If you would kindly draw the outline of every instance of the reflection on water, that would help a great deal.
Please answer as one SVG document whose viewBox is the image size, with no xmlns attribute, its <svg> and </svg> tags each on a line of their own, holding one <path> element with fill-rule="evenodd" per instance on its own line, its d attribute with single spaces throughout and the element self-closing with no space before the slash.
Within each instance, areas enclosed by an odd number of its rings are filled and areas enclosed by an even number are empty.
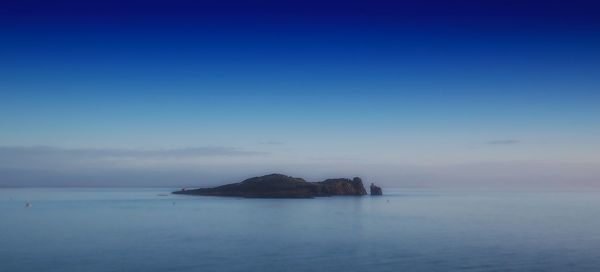
<svg viewBox="0 0 600 272">
<path fill-rule="evenodd" d="M 251 199 L 165 195 L 170 189 L 0 189 L 0 271 L 409 271 L 600 271 L 600 192 L 546 192 L 542 193 L 411 190 L 384 190 L 384 197 L 339 197 L 308 199 Z"/>
</svg>

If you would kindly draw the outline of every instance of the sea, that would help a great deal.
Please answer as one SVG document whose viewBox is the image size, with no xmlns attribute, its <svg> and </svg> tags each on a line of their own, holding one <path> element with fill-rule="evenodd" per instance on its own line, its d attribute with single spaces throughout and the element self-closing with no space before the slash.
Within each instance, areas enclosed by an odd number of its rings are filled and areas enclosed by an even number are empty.
<svg viewBox="0 0 600 272">
<path fill-rule="evenodd" d="M 0 271 L 13 272 L 28 271 L 146 271 L 394 271 L 600 271 L 600 191 L 550 191 L 452 190 L 384 188 L 384 196 L 344 196 L 309 199 L 253 199 L 201 196 L 171 195 L 172 188 L 0 188 Z"/>
</svg>

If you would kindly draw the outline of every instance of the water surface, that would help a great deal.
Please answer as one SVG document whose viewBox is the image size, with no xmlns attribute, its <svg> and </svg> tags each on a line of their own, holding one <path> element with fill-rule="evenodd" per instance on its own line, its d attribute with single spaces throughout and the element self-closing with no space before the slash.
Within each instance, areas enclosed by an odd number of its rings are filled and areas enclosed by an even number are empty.
<svg viewBox="0 0 600 272">
<path fill-rule="evenodd" d="M 384 197 L 337 197 L 310 199 L 252 199 L 172 195 L 160 196 L 172 190 L 167 188 L 69 189 L 0 189 L 0 271 L 320 271 L 600 271 L 600 192 L 510 192 L 386 189 Z"/>
</svg>

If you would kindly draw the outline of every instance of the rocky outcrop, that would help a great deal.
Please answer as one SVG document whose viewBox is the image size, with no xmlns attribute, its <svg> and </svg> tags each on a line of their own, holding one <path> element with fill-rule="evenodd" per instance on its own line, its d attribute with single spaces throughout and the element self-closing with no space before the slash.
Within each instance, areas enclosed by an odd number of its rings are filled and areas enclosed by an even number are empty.
<svg viewBox="0 0 600 272">
<path fill-rule="evenodd" d="M 357 177 L 350 179 L 341 178 L 339 179 L 330 179 L 319 182 L 308 182 L 301 178 L 296 178 L 279 174 L 271 174 L 265 176 L 250 178 L 238 183 L 224 185 L 211 188 L 189 189 L 183 189 L 172 193 L 177 194 L 201 195 L 216 196 L 230 196 L 256 198 L 307 198 L 327 196 L 346 195 L 361 196 L 367 194 L 361 179 Z"/>
<path fill-rule="evenodd" d="M 370 194 L 373 195 L 382 195 L 382 191 L 381 187 L 376 186 L 374 183 L 371 183 L 370 188 Z"/>
</svg>

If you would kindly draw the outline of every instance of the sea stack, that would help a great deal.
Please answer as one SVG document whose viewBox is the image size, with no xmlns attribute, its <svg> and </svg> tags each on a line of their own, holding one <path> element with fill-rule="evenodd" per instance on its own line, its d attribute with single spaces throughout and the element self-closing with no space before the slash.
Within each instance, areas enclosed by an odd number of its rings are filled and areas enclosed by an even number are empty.
<svg viewBox="0 0 600 272">
<path fill-rule="evenodd" d="M 371 183 L 370 188 L 370 194 L 373 195 L 382 195 L 382 191 L 381 187 L 376 186 L 374 183 Z"/>
</svg>

